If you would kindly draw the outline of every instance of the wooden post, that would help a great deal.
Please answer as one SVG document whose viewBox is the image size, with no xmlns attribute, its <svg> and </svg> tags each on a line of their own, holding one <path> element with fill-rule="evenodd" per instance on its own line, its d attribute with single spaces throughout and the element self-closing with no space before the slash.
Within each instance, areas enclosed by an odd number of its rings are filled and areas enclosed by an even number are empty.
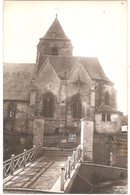
<svg viewBox="0 0 130 195">
<path fill-rule="evenodd" d="M 64 165 L 62 165 L 61 170 L 61 191 L 64 191 L 64 174 L 65 170 Z"/>
<path fill-rule="evenodd" d="M 71 160 L 71 156 L 68 156 L 68 178 L 70 178 L 71 169 L 70 166 Z"/>
<path fill-rule="evenodd" d="M 23 159 L 23 165 L 25 168 L 26 164 L 26 154 L 27 150 L 25 149 L 24 148 Z"/>
<path fill-rule="evenodd" d="M 13 154 L 12 153 L 11 160 L 11 175 L 13 175 L 14 169 L 14 159 L 15 155 Z"/>
</svg>

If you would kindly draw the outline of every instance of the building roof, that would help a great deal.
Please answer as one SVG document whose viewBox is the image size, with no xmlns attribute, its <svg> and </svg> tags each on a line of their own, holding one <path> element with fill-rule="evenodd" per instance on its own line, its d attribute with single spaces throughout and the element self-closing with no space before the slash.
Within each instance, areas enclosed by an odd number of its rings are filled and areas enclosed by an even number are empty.
<svg viewBox="0 0 130 195">
<path fill-rule="evenodd" d="M 30 86 L 31 80 L 34 74 L 35 70 L 35 64 L 21 64 L 5 63 L 3 69 L 3 78 L 4 76 L 3 82 L 4 96 L 4 100 L 29 100 Z"/>
<path fill-rule="evenodd" d="M 66 36 L 64 31 L 58 19 L 57 20 L 57 16 L 54 21 L 51 25 L 47 32 L 46 33 L 43 37 L 45 39 L 55 39 L 53 38 L 57 39 L 55 38 L 62 39 L 68 39 L 68 37 Z"/>
<path fill-rule="evenodd" d="M 121 113 L 121 112 L 117 110 L 118 109 L 112 107 L 109 105 L 101 105 L 96 112 L 104 112 L 117 113 Z"/>
<path fill-rule="evenodd" d="M 79 59 L 79 57 L 74 57 L 68 56 L 70 57 L 66 56 L 68 57 L 62 56 L 40 56 L 39 63 L 39 65 L 37 66 L 41 67 L 45 63 L 48 58 L 49 60 L 56 72 L 60 79 L 65 79 L 69 74 L 76 63 Z"/>
<path fill-rule="evenodd" d="M 105 74 L 97 58 L 95 57 L 80 57 L 80 59 L 81 63 L 82 63 L 92 79 L 97 80 L 101 80 L 106 82 L 110 84 L 113 84 Z"/>
<path fill-rule="evenodd" d="M 5 63 L 4 66 L 4 100 L 9 100 L 7 99 L 14 100 L 29 100 L 30 86 L 31 81 L 35 73 L 35 64 L 21 64 Z M 41 67 L 45 62 L 48 58 L 53 67 L 60 79 L 64 79 L 69 76 L 70 73 L 75 65 L 78 61 L 82 63 L 84 67 L 87 71 L 90 76 L 93 80 L 98 80 L 112 84 L 112 83 L 106 76 L 97 58 L 83 57 L 74 57 L 48 56 L 44 56 L 40 58 Z M 100 109 L 106 109 L 106 107 L 104 107 Z"/>
<path fill-rule="evenodd" d="M 59 78 L 63 79 L 66 77 L 64 76 L 68 76 L 71 71 L 77 62 L 78 61 L 80 61 L 81 65 L 82 63 L 84 67 L 90 76 L 93 80 L 98 80 L 103 81 L 111 85 L 113 84 L 108 78 L 105 74 L 97 58 L 95 57 L 83 57 L 65 56 L 67 57 L 59 56 L 40 56 L 39 63 L 40 63 L 39 66 L 40 67 L 44 64 L 47 58 L 49 58 L 51 63 L 53 66 L 59 77 Z M 65 74 L 66 72 L 66 75 Z"/>
<path fill-rule="evenodd" d="M 58 75 L 60 79 L 65 79 L 67 76 L 68 78 L 68 76 L 75 65 L 79 58 L 75 57 L 50 57 L 50 59 L 49 57 L 50 61 Z"/>
</svg>

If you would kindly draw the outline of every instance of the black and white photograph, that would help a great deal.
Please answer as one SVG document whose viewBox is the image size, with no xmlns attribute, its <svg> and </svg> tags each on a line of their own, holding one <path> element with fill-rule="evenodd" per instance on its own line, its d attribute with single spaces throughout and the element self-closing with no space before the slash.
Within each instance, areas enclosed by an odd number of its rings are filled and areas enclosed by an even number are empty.
<svg viewBox="0 0 130 195">
<path fill-rule="evenodd" d="M 111 1 L 107 0 L 66 1 L 32 1 L 4 0 L 3 3 L 3 152 L 3 180 L 2 193 L 7 194 L 86 194 L 128 194 L 128 81 L 128 4 L 127 0 L 117 0 Z"/>
</svg>

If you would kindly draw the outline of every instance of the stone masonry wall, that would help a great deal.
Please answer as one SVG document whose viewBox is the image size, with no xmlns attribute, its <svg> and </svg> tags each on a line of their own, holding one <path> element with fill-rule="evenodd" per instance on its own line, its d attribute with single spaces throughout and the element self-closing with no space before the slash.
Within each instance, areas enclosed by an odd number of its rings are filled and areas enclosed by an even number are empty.
<svg viewBox="0 0 130 195">
<path fill-rule="evenodd" d="M 96 132 L 101 133 L 116 133 L 120 132 L 120 128 L 121 126 L 118 114 L 119 113 L 115 114 L 111 114 L 111 121 L 107 121 L 107 122 L 102 121 L 102 115 L 100 112 L 99 114 L 95 114 L 95 126 Z"/>
<path fill-rule="evenodd" d="M 108 165 L 110 165 L 110 153 L 112 153 L 113 157 L 113 166 L 126 167 L 127 167 L 127 156 L 128 158 L 127 149 L 127 134 L 115 134 L 111 135 L 107 134 L 95 133 L 94 134 L 93 151 L 94 163 Z"/>
<path fill-rule="evenodd" d="M 117 102 L 116 91 L 113 86 L 108 85 L 98 82 L 96 84 L 96 88 L 95 93 L 96 91 L 95 99 L 96 97 L 95 101 L 96 107 L 97 109 L 100 105 L 105 103 L 105 92 L 108 92 L 110 95 L 110 106 L 114 108 L 117 108 Z"/>
<path fill-rule="evenodd" d="M 28 150 L 31 149 L 33 146 L 33 136 L 34 135 L 20 132 L 12 132 L 6 131 L 5 133 L 4 131 L 3 140 L 3 160 L 7 160 L 7 159 L 11 158 L 11 156 L 12 154 L 17 155 L 23 152 L 25 148 L 26 149 Z"/>
<path fill-rule="evenodd" d="M 53 39 L 50 41 L 51 40 L 47 40 L 43 39 L 45 40 L 41 40 L 38 50 L 39 53 L 40 51 L 41 55 L 52 55 L 51 49 L 52 47 L 52 45 L 58 47 L 58 51 L 59 55 L 70 56 L 72 55 L 72 46 L 69 40 L 63 40 L 65 41 L 61 40 L 57 40 Z"/>
<path fill-rule="evenodd" d="M 60 80 L 57 75 L 49 61 L 47 61 L 47 62 L 38 74 L 36 79 L 37 93 L 37 97 L 36 101 L 39 101 L 41 94 L 42 94 L 48 90 L 49 90 L 55 95 L 57 95 L 59 91 L 60 84 Z"/>
<path fill-rule="evenodd" d="M 33 144 L 33 136 L 32 132 L 29 132 L 28 129 L 28 113 L 29 103 L 27 102 L 16 101 L 14 102 L 16 106 L 16 113 L 14 118 L 9 118 L 8 109 L 8 107 L 11 102 L 9 101 L 5 101 L 4 104 L 4 119 L 3 134 L 4 132 L 3 141 L 3 147 L 4 149 L 3 154 L 4 160 L 5 160 L 11 157 L 11 154 L 15 154 L 16 155 L 21 153 L 24 149 L 28 149 L 32 148 Z"/>
<path fill-rule="evenodd" d="M 16 111 L 15 118 L 9 118 L 8 113 L 9 111 L 8 110 L 9 104 L 12 102 L 10 101 L 5 101 L 4 104 L 4 131 L 10 131 L 22 132 L 27 133 L 28 131 L 28 115 L 29 103 L 27 102 L 15 101 L 16 109 Z M 11 130 L 11 125 L 13 125 L 13 129 Z"/>
<path fill-rule="evenodd" d="M 83 151 L 83 157 L 82 157 L 83 159 L 81 160 L 85 161 L 89 161 L 93 162 L 93 136 L 94 126 L 94 122 L 86 119 L 86 118 L 82 120 L 81 123 L 81 148 Z"/>
<path fill-rule="evenodd" d="M 56 74 L 51 64 L 49 63 L 51 62 L 47 62 L 47 63 L 37 76 L 36 83 L 37 88 L 36 103 L 36 111 L 38 112 L 40 101 L 41 96 L 46 92 L 49 91 L 53 93 L 55 97 L 55 110 L 53 118 L 56 119 L 58 116 L 59 118 L 59 110 L 58 106 L 59 102 L 59 94 L 60 84 L 60 80 Z"/>
<path fill-rule="evenodd" d="M 82 64 L 79 63 L 75 68 L 72 73 L 68 79 L 68 84 L 67 93 L 68 91 L 67 96 L 67 98 L 69 98 L 76 94 L 78 94 L 78 93 L 85 98 L 85 100 L 89 106 L 90 102 L 90 90 L 92 85 L 92 81 L 90 77 L 87 73 L 82 65 Z"/>
<path fill-rule="evenodd" d="M 73 71 L 70 75 L 67 81 L 67 125 L 70 126 L 77 128 L 77 130 L 80 129 L 80 121 L 75 119 L 73 119 L 72 114 L 72 108 L 71 106 L 73 96 L 79 94 L 81 98 L 82 104 L 82 118 L 84 115 L 84 103 L 86 104 L 87 114 L 89 115 L 91 111 L 91 87 L 93 84 L 93 82 L 90 77 L 84 69 L 85 68 L 81 65 L 83 64 L 78 63 L 74 70 Z"/>
<path fill-rule="evenodd" d="M 33 138 L 33 145 L 37 146 L 41 145 L 42 146 L 43 145 L 44 137 L 44 121 L 46 120 L 42 119 L 36 119 L 34 120 L 33 133 L 34 137 Z"/>
<path fill-rule="evenodd" d="M 88 114 L 90 114 L 91 104 L 91 91 L 92 81 L 91 79 L 84 69 L 84 67 L 79 63 L 75 68 L 69 78 L 68 77 L 66 82 L 66 80 L 60 80 L 58 77 L 49 61 L 48 61 L 40 71 L 37 76 L 36 83 L 37 88 L 36 103 L 36 113 L 38 113 L 38 109 L 41 108 L 40 101 L 40 99 L 41 95 L 48 91 L 50 91 L 54 94 L 56 99 L 55 104 L 55 110 L 53 118 L 47 122 L 48 119 L 45 119 L 45 133 L 48 125 L 48 129 L 49 128 L 53 126 L 53 128 L 47 130 L 50 132 L 53 132 L 55 127 L 60 126 L 60 128 L 65 128 L 66 125 L 66 127 L 71 129 L 72 127 L 78 130 L 80 130 L 80 120 L 73 119 L 72 114 L 72 109 L 71 105 L 73 96 L 79 93 L 81 97 L 82 101 L 82 110 L 83 108 L 83 102 L 87 102 L 87 106 Z M 80 82 L 79 84 L 77 83 Z"/>
</svg>

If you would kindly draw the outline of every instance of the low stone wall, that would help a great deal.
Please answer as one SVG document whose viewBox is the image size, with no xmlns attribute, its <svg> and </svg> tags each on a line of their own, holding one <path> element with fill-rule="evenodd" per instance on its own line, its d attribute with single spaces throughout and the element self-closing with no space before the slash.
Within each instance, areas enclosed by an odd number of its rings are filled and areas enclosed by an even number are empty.
<svg viewBox="0 0 130 195">
<path fill-rule="evenodd" d="M 92 193 L 91 190 L 94 189 L 95 184 L 97 184 L 107 182 L 111 182 L 111 183 L 119 180 L 120 181 L 126 180 L 127 178 L 127 169 L 114 167 L 107 166 L 103 165 L 99 165 L 90 163 L 82 163 L 80 167 L 79 168 L 78 172 L 72 186 L 70 190 L 70 193 L 86 194 L 90 194 Z"/>
<path fill-rule="evenodd" d="M 61 140 L 60 136 L 53 135 L 51 136 L 44 136 L 44 140 L 43 145 L 45 147 L 59 147 L 61 142 Z"/>
<path fill-rule="evenodd" d="M 114 154 L 113 155 L 113 166 L 122 167 L 127 167 L 127 134 L 116 134 L 110 135 L 108 134 L 94 133 L 93 150 L 93 157 L 94 163 L 98 164 L 109 165 L 110 165 L 110 153 Z"/>
<path fill-rule="evenodd" d="M 92 164 L 88 163 L 82 163 L 79 169 L 78 175 L 79 174 L 80 176 L 81 174 L 83 178 L 88 180 L 89 181 L 93 184 L 107 181 L 123 179 L 127 178 L 127 169 L 123 168 L 107 166 L 103 165 Z"/>
</svg>

